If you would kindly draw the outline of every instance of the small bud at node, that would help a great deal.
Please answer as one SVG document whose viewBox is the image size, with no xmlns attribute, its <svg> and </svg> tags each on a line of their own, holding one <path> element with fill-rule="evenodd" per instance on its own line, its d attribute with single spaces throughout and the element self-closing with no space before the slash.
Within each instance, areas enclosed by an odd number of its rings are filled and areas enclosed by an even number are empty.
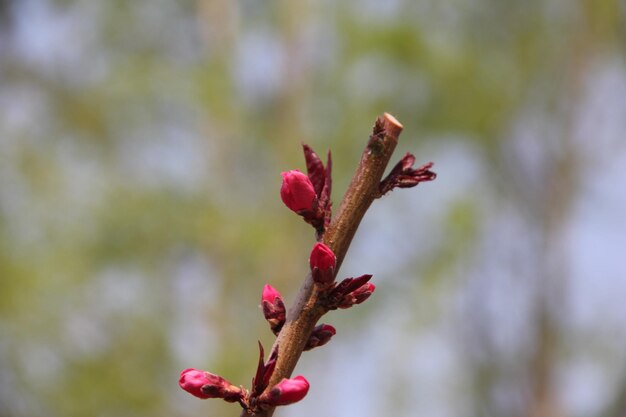
<svg viewBox="0 0 626 417">
<path fill-rule="evenodd" d="M 322 346 L 329 342 L 332 337 L 336 334 L 336 330 L 333 326 L 326 324 L 320 324 L 314 328 L 304 349 L 306 351 L 310 350 L 316 347 Z"/>
<path fill-rule="evenodd" d="M 264 317 L 270 325 L 272 332 L 276 335 L 279 333 L 286 320 L 286 308 L 279 292 L 267 283 L 263 289 L 261 305 Z"/>
<path fill-rule="evenodd" d="M 314 245 L 311 253 L 309 262 L 314 281 L 320 284 L 327 284 L 334 281 L 334 271 L 336 264 L 336 257 L 332 250 L 324 244 L 319 242 Z"/>
<path fill-rule="evenodd" d="M 338 308 L 344 309 L 349 308 L 356 304 L 360 304 L 369 298 L 375 290 L 375 285 L 368 282 L 363 285 L 350 293 L 344 296 L 342 301 L 339 303 Z"/>
</svg>

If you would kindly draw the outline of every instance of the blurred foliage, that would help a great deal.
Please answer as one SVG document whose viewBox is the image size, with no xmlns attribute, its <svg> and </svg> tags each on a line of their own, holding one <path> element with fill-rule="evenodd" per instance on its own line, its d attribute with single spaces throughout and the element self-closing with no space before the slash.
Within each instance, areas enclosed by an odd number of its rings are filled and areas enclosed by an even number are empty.
<svg viewBox="0 0 626 417">
<path fill-rule="evenodd" d="M 569 221 L 583 195 L 589 161 L 605 161 L 621 144 L 604 142 L 590 151 L 575 138 L 589 84 L 600 67 L 614 65 L 624 78 L 625 6 L 617 0 L 537 1 L 508 0 L 289 2 L 165 1 L 12 0 L 0 4 L 0 416 L 156 416 L 236 413 L 231 407 L 192 400 L 175 385 L 179 370 L 188 367 L 207 368 L 239 384 L 248 384 L 256 359 L 256 339 L 269 346 L 273 341 L 257 308 L 262 286 L 269 281 L 289 299 L 306 271 L 306 257 L 313 238 L 311 231 L 281 205 L 278 194 L 281 170 L 304 168 L 299 144 L 306 141 L 322 154 L 331 147 L 334 158 L 334 200 L 337 207 L 377 114 L 388 110 L 406 126 L 398 152 L 415 151 L 418 161 L 435 160 L 440 179 L 415 190 L 392 193 L 366 220 L 345 265 L 346 274 L 373 272 L 381 279 L 378 301 L 336 318 L 343 328 L 330 346 L 343 344 L 388 358 L 375 368 L 404 387 L 379 398 L 368 396 L 367 410 L 349 409 L 353 416 L 378 414 L 486 416 L 622 416 L 625 369 L 611 365 L 624 356 L 597 337 L 595 342 L 565 321 L 553 302 L 567 293 L 570 264 L 563 254 Z M 596 366 L 616 388 L 598 395 L 594 410 L 585 414 L 548 382 L 551 369 L 568 368 L 560 355 L 568 340 L 587 340 L 570 358 L 600 350 L 607 363 Z M 456 372 L 444 369 L 426 385 L 412 372 L 430 361 L 419 337 L 446 338 L 445 351 L 457 358 Z M 374 337 L 373 318 L 405 330 Z M 509 327 L 520 328 L 521 342 L 514 348 L 501 340 Z M 298 408 L 300 415 L 320 415 L 314 399 Z M 391 341 L 383 346 L 361 340 L 367 337 Z M 431 397 L 427 385 L 447 387 Z M 303 369 L 319 369 L 305 359 Z M 525 134 L 541 139 L 527 144 Z"/>
</svg>

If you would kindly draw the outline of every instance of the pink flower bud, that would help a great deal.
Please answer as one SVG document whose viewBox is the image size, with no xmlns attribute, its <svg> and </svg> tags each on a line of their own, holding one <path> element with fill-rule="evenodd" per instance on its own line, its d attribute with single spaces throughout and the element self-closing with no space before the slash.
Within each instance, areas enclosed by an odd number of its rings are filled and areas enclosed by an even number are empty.
<svg viewBox="0 0 626 417">
<path fill-rule="evenodd" d="M 179 380 L 179 386 L 184 390 L 197 397 L 203 399 L 216 398 L 220 398 L 233 403 L 244 396 L 242 390 L 221 377 L 205 371 L 189 368 L 182 371 Z"/>
<path fill-rule="evenodd" d="M 281 294 L 269 284 L 266 284 L 263 289 L 262 296 L 262 301 L 265 301 L 271 304 L 274 304 L 276 298 L 278 298 L 282 299 Z"/>
<path fill-rule="evenodd" d="M 314 187 L 307 175 L 297 170 L 292 170 L 290 171 L 281 173 L 283 180 L 280 191 L 282 201 L 288 208 L 297 213 L 304 211 L 313 211 L 314 201 L 317 197 Z"/>
<path fill-rule="evenodd" d="M 315 266 L 316 267 L 323 271 L 330 269 L 335 267 L 336 262 L 336 258 L 333 252 L 329 247 L 322 243 L 317 242 L 314 246 L 310 255 L 310 266 L 312 270 Z"/>
<path fill-rule="evenodd" d="M 264 316 L 270 325 L 272 332 L 277 336 L 286 320 L 286 309 L 280 293 L 267 283 L 263 289 L 261 305 Z"/>
<path fill-rule="evenodd" d="M 260 397 L 258 401 L 273 406 L 288 405 L 299 401 L 305 397 L 309 389 L 309 382 L 302 376 L 297 376 L 290 379 L 285 378 L 270 390 L 267 394 Z"/>
<path fill-rule="evenodd" d="M 336 258 L 332 250 L 325 244 L 317 242 L 314 246 L 310 255 L 310 266 L 315 282 L 322 284 L 328 284 L 334 280 L 334 269 L 336 265 Z"/>
</svg>

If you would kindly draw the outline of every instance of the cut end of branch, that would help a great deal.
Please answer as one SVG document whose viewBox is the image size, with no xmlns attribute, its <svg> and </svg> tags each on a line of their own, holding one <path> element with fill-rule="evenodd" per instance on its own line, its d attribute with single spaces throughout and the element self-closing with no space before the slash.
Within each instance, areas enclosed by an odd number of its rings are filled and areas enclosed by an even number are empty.
<svg viewBox="0 0 626 417">
<path fill-rule="evenodd" d="M 393 124 L 397 126 L 401 129 L 403 128 L 403 125 L 392 115 L 386 112 L 383 115 L 383 116 L 388 122 Z"/>
<path fill-rule="evenodd" d="M 367 147 L 370 152 L 377 153 L 381 152 L 385 142 L 393 143 L 393 146 L 390 148 L 389 157 L 398 141 L 399 136 L 403 129 L 402 124 L 393 116 L 388 113 L 385 113 L 377 118 Z"/>
<path fill-rule="evenodd" d="M 403 129 L 403 125 L 393 116 L 390 114 L 385 112 L 382 117 L 383 127 L 389 136 L 395 137 L 397 138 Z"/>
</svg>

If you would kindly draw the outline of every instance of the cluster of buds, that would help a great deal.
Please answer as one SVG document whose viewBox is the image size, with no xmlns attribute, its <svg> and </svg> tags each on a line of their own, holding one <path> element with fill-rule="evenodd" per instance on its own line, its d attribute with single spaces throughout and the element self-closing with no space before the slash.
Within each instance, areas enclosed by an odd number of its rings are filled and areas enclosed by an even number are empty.
<svg viewBox="0 0 626 417">
<path fill-rule="evenodd" d="M 278 355 L 278 349 L 273 350 L 267 362 L 264 362 L 264 351 L 262 346 L 259 341 L 259 360 L 256 374 L 252 381 L 252 390 L 250 394 L 246 399 L 244 408 L 251 410 L 261 410 L 269 408 L 267 407 L 288 405 L 299 401 L 305 397 L 309 389 L 309 382 L 302 376 L 297 376 L 293 378 L 284 378 L 269 390 L 266 390 L 275 368 Z"/>
<path fill-rule="evenodd" d="M 369 298 L 375 290 L 375 285 L 369 282 L 373 275 L 366 274 L 356 278 L 346 278 L 327 292 L 326 306 L 329 310 L 340 309 L 346 309 L 351 307 L 356 304 L 360 304 Z"/>
<path fill-rule="evenodd" d="M 331 219 L 331 155 L 329 151 L 325 167 L 318 155 L 308 145 L 303 145 L 307 174 L 294 170 L 283 172 L 280 196 L 285 205 L 300 216 L 315 229 L 318 242 L 314 245 L 309 258 L 311 276 L 317 296 L 317 305 L 325 311 L 349 308 L 368 299 L 376 289 L 370 281 L 373 275 L 345 278 L 338 284 L 336 280 L 338 258 L 331 248 L 322 242 Z M 220 376 L 204 371 L 191 368 L 183 370 L 178 383 L 182 389 L 201 399 L 219 398 L 229 402 L 238 402 L 248 414 L 254 415 L 272 407 L 292 404 L 304 398 L 309 391 L 309 382 L 302 376 L 285 378 L 269 387 L 278 359 L 279 347 L 276 343 L 266 363 L 263 348 L 259 342 L 260 355 L 256 373 L 252 380 L 251 390 L 236 386 Z M 412 168 L 415 158 L 410 154 L 406 154 L 385 179 L 379 183 L 378 198 L 396 187 L 403 188 L 412 187 L 423 181 L 430 181 L 436 177 L 430 170 L 432 163 L 417 169 Z M 261 310 L 274 335 L 278 336 L 285 325 L 287 318 L 285 303 L 279 291 L 267 283 L 263 289 L 261 299 Z M 332 325 L 322 323 L 315 326 L 302 350 L 306 351 L 327 344 L 337 332 Z M 381 123 L 377 122 L 374 131 L 374 139 L 384 134 Z"/>
<path fill-rule="evenodd" d="M 330 248 L 321 242 L 317 242 L 313 248 L 310 257 L 310 265 L 312 278 L 320 294 L 320 302 L 327 310 L 344 309 L 351 307 L 356 304 L 360 304 L 370 297 L 375 290 L 375 285 L 368 282 L 373 276 L 368 274 L 355 278 L 346 278 L 337 284 L 335 281 L 336 256 Z"/>
<path fill-rule="evenodd" d="M 220 376 L 204 371 L 191 368 L 182 370 L 179 381 L 179 386 L 184 390 L 201 399 L 219 398 L 229 402 L 238 402 L 246 410 L 252 413 L 272 407 L 287 405 L 297 402 L 305 397 L 309 389 L 309 382 L 302 376 L 297 376 L 293 378 L 284 378 L 277 384 L 270 389 L 266 390 L 275 368 L 278 353 L 275 349 L 266 363 L 263 359 L 264 355 L 263 348 L 259 342 L 260 356 L 256 374 L 252 381 L 252 390 L 248 391 L 242 387 L 235 386 Z"/>
<path fill-rule="evenodd" d="M 278 335 L 286 320 L 286 309 L 281 294 L 269 284 L 268 284 L 264 286 L 262 294 L 261 306 L 265 318 L 274 334 Z M 324 345 L 336 334 L 336 330 L 333 326 L 326 324 L 320 324 L 314 328 L 305 347 L 305 351 Z"/>
</svg>

